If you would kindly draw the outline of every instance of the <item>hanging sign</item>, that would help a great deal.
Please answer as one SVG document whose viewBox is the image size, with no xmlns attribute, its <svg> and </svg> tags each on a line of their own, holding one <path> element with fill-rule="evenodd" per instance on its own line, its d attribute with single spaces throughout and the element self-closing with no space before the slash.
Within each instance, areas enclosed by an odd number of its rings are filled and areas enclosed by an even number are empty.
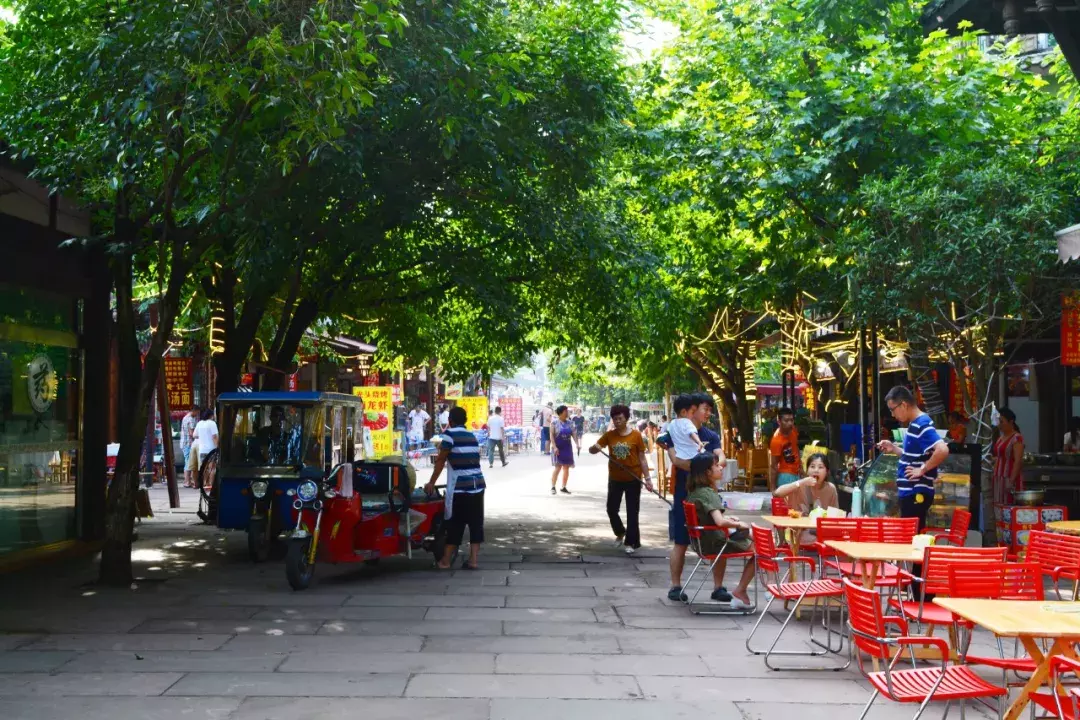
<svg viewBox="0 0 1080 720">
<path fill-rule="evenodd" d="M 363 425 L 370 433 L 374 459 L 394 454 L 394 431 L 392 425 L 393 410 L 392 401 L 392 392 L 390 387 L 363 387 L 353 387 L 353 394 L 361 398 L 364 402 L 364 412 Z"/>
<path fill-rule="evenodd" d="M 486 423 L 488 416 L 488 400 L 486 396 L 479 396 L 477 397 L 462 397 L 457 400 L 457 406 L 465 409 L 467 418 L 466 427 L 471 430 L 480 430 Z"/>
<path fill-rule="evenodd" d="M 191 357 L 165 357 L 163 363 L 170 411 L 190 411 L 193 406 L 193 362 Z"/>
<path fill-rule="evenodd" d="M 966 411 L 964 401 L 963 388 L 959 382 L 958 375 L 954 368 L 950 368 L 949 389 L 949 408 L 950 412 L 959 412 L 966 416 Z M 965 367 L 964 370 L 965 379 L 969 395 L 975 402 L 979 402 L 975 394 L 975 385 L 971 377 L 971 372 L 969 367 Z"/>
<path fill-rule="evenodd" d="M 500 402 L 506 427 L 521 427 L 523 420 L 523 402 L 521 397 L 503 397 Z"/>
<path fill-rule="evenodd" d="M 1061 362 L 1063 366 L 1080 366 L 1080 292 L 1062 293 L 1061 338 Z"/>
<path fill-rule="evenodd" d="M 457 400 L 463 397 L 463 386 L 460 382 L 456 384 L 451 384 L 446 386 L 445 393 L 445 400 Z"/>
</svg>

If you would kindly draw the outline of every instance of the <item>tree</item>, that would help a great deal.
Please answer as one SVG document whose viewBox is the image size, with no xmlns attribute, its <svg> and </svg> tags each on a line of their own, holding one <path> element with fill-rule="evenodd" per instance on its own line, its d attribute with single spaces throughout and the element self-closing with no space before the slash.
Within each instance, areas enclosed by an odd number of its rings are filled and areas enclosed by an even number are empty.
<svg viewBox="0 0 1080 720">
<path fill-rule="evenodd" d="M 14 5 L 18 14 L 0 58 L 0 131 L 19 158 L 34 161 L 34 176 L 92 209 L 96 236 L 79 242 L 108 252 L 116 296 L 121 388 L 121 448 L 108 500 L 101 580 L 124 586 L 131 580 L 130 545 L 142 434 L 163 355 L 171 337 L 186 283 L 215 242 L 228 235 L 231 214 L 256 199 L 264 203 L 286 190 L 314 164 L 320 151 L 339 141 L 342 121 L 373 100 L 369 70 L 376 58 L 368 43 L 389 44 L 388 35 L 403 26 L 403 19 L 384 4 L 367 2 L 360 11 L 350 4 L 311 0 L 147 2 L 24 0 Z M 144 354 L 137 341 L 133 287 L 136 278 L 145 278 L 158 287 L 157 323 Z"/>
</svg>

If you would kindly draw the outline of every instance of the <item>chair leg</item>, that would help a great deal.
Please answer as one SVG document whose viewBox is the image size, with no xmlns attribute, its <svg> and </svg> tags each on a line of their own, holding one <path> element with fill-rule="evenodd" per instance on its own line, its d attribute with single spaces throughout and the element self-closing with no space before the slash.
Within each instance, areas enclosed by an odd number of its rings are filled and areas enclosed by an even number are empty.
<svg viewBox="0 0 1080 720">
<path fill-rule="evenodd" d="M 864 720 L 870 709 L 873 704 L 879 695 L 879 691 L 875 689 L 870 698 L 859 717 L 859 720 Z"/>
<path fill-rule="evenodd" d="M 690 574 L 684 583 L 684 587 L 688 587 L 690 583 L 695 575 L 697 571 L 703 562 L 703 559 L 699 553 L 697 562 L 692 569 Z"/>
</svg>

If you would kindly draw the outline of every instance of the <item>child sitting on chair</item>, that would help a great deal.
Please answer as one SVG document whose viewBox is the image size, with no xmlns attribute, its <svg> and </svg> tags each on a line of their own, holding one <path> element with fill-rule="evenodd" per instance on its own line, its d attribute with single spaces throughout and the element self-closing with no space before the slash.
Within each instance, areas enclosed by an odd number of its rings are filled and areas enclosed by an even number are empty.
<svg viewBox="0 0 1080 720">
<path fill-rule="evenodd" d="M 750 526 L 736 517 L 724 515 L 723 501 L 714 486 L 723 479 L 723 466 L 716 455 L 711 453 L 701 453 L 692 458 L 687 482 L 688 500 L 695 504 L 699 521 L 706 526 L 715 526 L 721 530 L 704 530 L 701 535 L 701 554 L 706 555 L 722 554 L 712 569 L 715 589 L 710 596 L 714 601 L 730 602 L 732 610 L 745 610 L 752 607 L 747 589 L 754 575 L 754 563 L 747 562 L 737 586 L 730 594 L 722 584 L 726 568 L 726 560 L 723 555 L 750 551 L 752 542 L 748 534 Z M 722 530 L 730 531 L 729 535 Z"/>
</svg>

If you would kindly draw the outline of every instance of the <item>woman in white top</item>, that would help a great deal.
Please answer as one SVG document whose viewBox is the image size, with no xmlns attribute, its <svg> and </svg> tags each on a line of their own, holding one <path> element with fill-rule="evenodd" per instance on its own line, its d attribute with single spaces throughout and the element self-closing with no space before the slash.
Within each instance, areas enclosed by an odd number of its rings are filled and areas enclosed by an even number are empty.
<svg viewBox="0 0 1080 720">
<path fill-rule="evenodd" d="M 195 425 L 194 432 L 195 438 L 198 444 L 199 462 L 199 467 L 201 468 L 207 455 L 218 447 L 219 432 L 218 427 L 213 418 L 214 412 L 212 408 L 208 408 L 203 411 L 201 420 Z"/>
</svg>

